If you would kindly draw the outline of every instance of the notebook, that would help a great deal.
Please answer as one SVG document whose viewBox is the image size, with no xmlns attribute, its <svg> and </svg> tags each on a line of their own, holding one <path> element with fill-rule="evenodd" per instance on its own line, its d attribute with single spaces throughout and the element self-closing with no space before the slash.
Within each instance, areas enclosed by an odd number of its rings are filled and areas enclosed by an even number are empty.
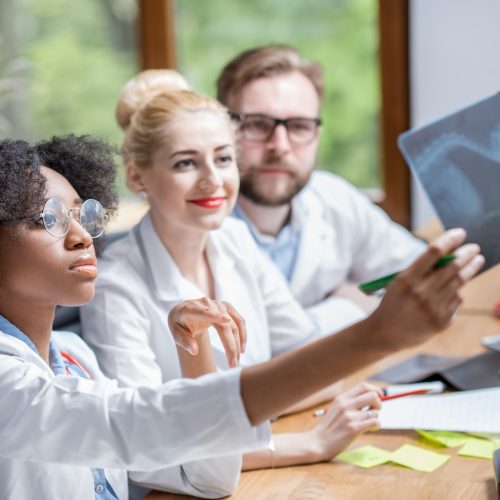
<svg viewBox="0 0 500 500">
<path fill-rule="evenodd" d="M 443 430 L 469 432 L 500 433 L 500 420 L 499 416 L 500 400 L 500 388 L 486 389 L 435 395 L 411 396 L 384 402 L 379 414 L 381 429 L 412 429 Z"/>
<path fill-rule="evenodd" d="M 398 142 L 399 147 L 412 172 L 425 191 L 445 228 L 464 227 L 468 234 L 468 241 L 479 243 L 486 261 L 483 271 L 500 262 L 500 92 L 420 128 L 411 130 L 400 135 Z"/>
</svg>

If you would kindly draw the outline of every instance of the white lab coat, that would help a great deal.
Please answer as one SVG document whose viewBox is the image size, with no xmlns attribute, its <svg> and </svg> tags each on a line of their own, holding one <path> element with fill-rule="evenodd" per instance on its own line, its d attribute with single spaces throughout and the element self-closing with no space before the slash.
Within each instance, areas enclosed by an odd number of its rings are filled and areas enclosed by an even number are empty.
<svg viewBox="0 0 500 500">
<path fill-rule="evenodd" d="M 158 388 L 123 389 L 102 375 L 92 352 L 76 335 L 67 332 L 53 333 L 56 346 L 78 359 L 90 373 L 94 380 L 54 374 L 46 363 L 22 341 L 0 331 L 0 488 L 1 499 L 83 500 L 95 498 L 93 479 L 89 467 L 104 468 L 108 480 L 120 499 L 127 500 L 126 468 L 151 470 L 192 460 L 265 447 L 269 441 L 269 428 L 267 424 L 253 428 L 248 421 L 239 393 L 239 370 L 228 371 L 221 375 L 210 375 L 194 380 L 178 380 Z"/>
<path fill-rule="evenodd" d="M 359 284 L 408 267 L 425 248 L 425 244 L 390 219 L 385 212 L 376 206 L 363 194 L 343 179 L 333 174 L 319 171 L 313 174 L 309 183 L 292 202 L 292 223 L 302 231 L 295 264 L 289 285 L 294 296 L 307 310 L 316 323 L 320 325 L 322 334 L 330 333 L 364 317 L 365 313 L 356 305 L 345 298 L 327 296 L 341 284 L 347 281 Z M 254 233 L 259 234 L 253 226 Z"/>
<path fill-rule="evenodd" d="M 175 344 L 168 329 L 167 318 L 169 310 L 181 300 L 204 297 L 204 293 L 183 277 L 155 231 L 149 213 L 125 238 L 109 246 L 100 260 L 100 274 L 96 283 L 96 293 L 93 302 L 82 308 L 81 314 L 84 338 L 94 350 L 104 372 L 124 386 L 155 385 L 181 376 Z M 241 357 L 241 365 L 251 365 L 268 360 L 272 355 L 286 351 L 309 340 L 315 335 L 315 326 L 299 304 L 293 298 L 284 279 L 269 259 L 260 252 L 244 224 L 229 217 L 220 229 L 210 232 L 207 244 L 207 255 L 216 286 L 216 299 L 229 301 L 245 319 L 248 336 L 246 352 Z M 241 453 L 236 456 L 185 464 L 180 468 L 148 474 L 133 473 L 129 476 L 135 481 L 155 488 L 201 496 L 218 496 L 231 493 L 237 484 L 241 468 Z M 210 332 L 218 369 L 228 368 L 222 345 L 215 331 Z"/>
</svg>

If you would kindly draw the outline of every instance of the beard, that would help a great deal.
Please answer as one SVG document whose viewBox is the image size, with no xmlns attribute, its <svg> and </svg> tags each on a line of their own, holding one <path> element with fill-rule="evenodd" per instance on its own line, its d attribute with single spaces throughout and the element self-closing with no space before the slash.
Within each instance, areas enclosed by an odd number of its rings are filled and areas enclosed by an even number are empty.
<svg viewBox="0 0 500 500">
<path fill-rule="evenodd" d="M 287 165 L 272 163 L 268 163 L 263 166 L 286 169 L 287 173 L 287 180 L 280 179 L 280 184 L 286 184 L 278 189 L 273 189 L 273 183 L 269 179 L 265 183 L 259 176 L 260 167 L 251 167 L 243 173 L 240 173 L 240 188 L 239 193 L 257 205 L 272 207 L 285 205 L 290 203 L 294 196 L 298 194 L 308 182 L 312 172 L 310 171 L 304 174 L 300 174 L 293 170 Z"/>
</svg>

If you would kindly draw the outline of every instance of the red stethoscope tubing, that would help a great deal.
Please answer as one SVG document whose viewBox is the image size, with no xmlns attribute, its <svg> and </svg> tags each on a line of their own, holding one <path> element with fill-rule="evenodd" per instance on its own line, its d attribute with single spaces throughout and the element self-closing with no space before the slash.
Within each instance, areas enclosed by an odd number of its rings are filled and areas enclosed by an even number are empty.
<svg viewBox="0 0 500 500">
<path fill-rule="evenodd" d="M 67 353 L 62 351 L 60 351 L 61 356 L 71 363 L 73 364 L 82 370 L 88 377 L 90 379 L 92 378 L 90 374 L 87 369 L 78 362 L 74 357 Z M 70 374 L 68 368 L 67 369 L 67 373 Z"/>
</svg>

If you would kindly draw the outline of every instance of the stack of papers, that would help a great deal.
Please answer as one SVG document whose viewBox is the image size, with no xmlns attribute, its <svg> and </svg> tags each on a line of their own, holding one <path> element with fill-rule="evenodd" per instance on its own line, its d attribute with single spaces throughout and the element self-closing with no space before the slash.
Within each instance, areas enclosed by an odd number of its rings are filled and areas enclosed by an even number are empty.
<svg viewBox="0 0 500 500">
<path fill-rule="evenodd" d="M 383 402 L 379 417 L 382 429 L 410 429 L 443 430 L 467 432 L 500 433 L 500 388 L 492 388 L 478 390 L 436 395 L 430 395 L 410 396 Z"/>
</svg>

